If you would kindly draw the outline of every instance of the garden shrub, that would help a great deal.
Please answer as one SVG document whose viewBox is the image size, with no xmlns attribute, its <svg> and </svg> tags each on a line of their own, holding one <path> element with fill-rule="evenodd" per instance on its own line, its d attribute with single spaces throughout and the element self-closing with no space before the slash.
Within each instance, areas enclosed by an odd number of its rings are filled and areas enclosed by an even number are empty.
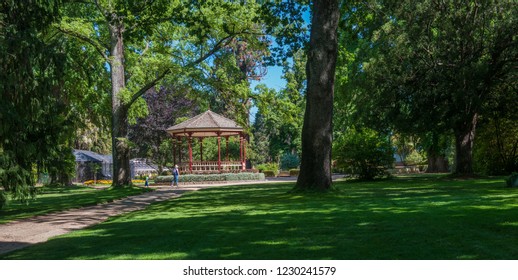
<svg viewBox="0 0 518 280">
<path fill-rule="evenodd" d="M 506 180 L 507 187 L 513 188 L 518 187 L 518 173 L 513 173 L 513 174 L 509 176 Z"/>
<path fill-rule="evenodd" d="M 247 173 L 234 173 L 212 174 L 188 174 L 180 175 L 179 182 L 189 183 L 194 182 L 212 182 L 235 181 L 242 181 L 261 180 L 265 180 L 265 175 L 261 173 L 251 173 L 245 172 Z M 174 176 L 158 176 L 155 180 L 156 183 L 170 183 Z"/>
<path fill-rule="evenodd" d="M 257 165 L 256 169 L 260 171 L 258 172 L 263 172 L 267 170 L 269 171 L 273 171 L 275 176 L 278 174 L 279 170 L 279 165 L 276 163 L 265 163 Z"/>
<path fill-rule="evenodd" d="M 405 159 L 405 163 L 408 165 L 421 165 L 426 163 L 427 161 L 426 157 L 421 153 L 416 150 L 413 150 Z"/>
<path fill-rule="evenodd" d="M 293 154 L 284 154 L 281 158 L 280 163 L 281 161 L 281 168 L 282 170 L 286 170 L 298 168 L 300 164 L 300 160 L 298 156 Z"/>
<path fill-rule="evenodd" d="M 274 177 L 276 176 L 276 172 L 272 170 L 263 170 L 263 172 L 262 172 L 265 176 L 266 177 Z"/>
<path fill-rule="evenodd" d="M 298 176 L 300 172 L 300 170 L 298 169 L 291 169 L 289 170 L 290 176 L 295 177 L 293 176 Z"/>
<path fill-rule="evenodd" d="M 260 180 L 264 180 L 265 178 L 264 174 L 260 173 L 251 173 L 245 172 L 247 173 L 232 173 L 224 174 L 225 176 L 225 181 L 245 181 Z"/>
<path fill-rule="evenodd" d="M 333 152 L 336 157 L 336 161 L 337 167 L 341 168 L 347 173 L 358 176 L 360 179 L 371 180 L 376 177 L 387 176 L 391 175 L 386 171 L 392 166 L 394 159 L 394 150 L 388 137 L 370 129 L 364 129 L 358 130 L 353 128 L 348 130 L 345 134 L 341 135 L 335 142 L 333 148 Z"/>
<path fill-rule="evenodd" d="M 515 120 L 504 118 L 487 119 L 477 124 L 477 133 L 473 149 L 473 168 L 475 173 L 487 175 L 506 175 L 518 171 L 518 149 L 516 149 L 518 142 L 518 127 Z"/>
</svg>

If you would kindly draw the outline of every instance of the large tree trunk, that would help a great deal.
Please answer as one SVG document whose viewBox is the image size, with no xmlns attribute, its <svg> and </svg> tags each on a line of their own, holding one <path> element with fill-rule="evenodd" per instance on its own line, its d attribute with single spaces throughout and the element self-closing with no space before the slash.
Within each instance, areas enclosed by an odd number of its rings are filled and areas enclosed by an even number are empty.
<svg viewBox="0 0 518 280">
<path fill-rule="evenodd" d="M 439 135 L 438 133 L 433 132 L 431 142 L 431 143 L 427 148 L 427 158 L 428 166 L 425 173 L 444 173 L 449 172 L 448 163 L 447 157 L 444 152 L 444 148 L 443 144 L 440 144 Z"/>
<path fill-rule="evenodd" d="M 478 115 L 474 114 L 470 121 L 465 122 L 457 126 L 454 131 L 455 137 L 456 156 L 455 167 L 454 173 L 460 175 L 473 175 L 472 160 L 472 153 L 476 127 Z"/>
<path fill-rule="evenodd" d="M 426 173 L 445 173 L 449 172 L 448 166 L 448 162 L 445 156 L 444 155 L 436 154 L 432 154 L 428 153 L 428 157 L 427 162 L 428 162 L 428 166 L 426 170 Z"/>
<path fill-rule="evenodd" d="M 313 5 L 313 14 L 308 57 L 306 68 L 307 80 L 306 107 L 302 132 L 302 155 L 300 172 L 295 189 L 302 190 L 313 190 L 324 191 L 330 189 L 332 181 L 331 172 L 332 130 L 333 104 L 335 71 L 337 55 L 337 30 L 339 18 L 338 0 L 314 0 Z"/>
<path fill-rule="evenodd" d="M 128 141 L 127 137 L 128 129 L 127 112 L 128 114 L 127 106 L 121 101 L 120 93 L 125 87 L 124 55 L 123 34 L 124 30 L 122 22 L 116 19 L 109 26 L 111 38 L 111 58 L 110 63 L 111 69 L 112 91 L 112 145 L 113 167 L 113 185 L 118 186 L 129 185 L 131 182 L 131 175 L 129 162 L 130 158 Z"/>
</svg>

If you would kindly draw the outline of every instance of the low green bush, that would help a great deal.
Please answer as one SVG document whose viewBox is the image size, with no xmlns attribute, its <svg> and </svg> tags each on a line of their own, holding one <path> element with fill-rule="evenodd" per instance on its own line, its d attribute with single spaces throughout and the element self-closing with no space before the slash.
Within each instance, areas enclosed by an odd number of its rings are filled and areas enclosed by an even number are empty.
<svg viewBox="0 0 518 280">
<path fill-rule="evenodd" d="M 276 163 L 265 163 L 257 165 L 256 169 L 260 171 L 259 172 L 269 171 L 273 171 L 275 176 L 278 174 L 279 170 L 279 165 Z"/>
<path fill-rule="evenodd" d="M 285 154 L 280 158 L 281 169 L 285 170 L 294 169 L 298 168 L 300 164 L 300 160 L 297 154 Z"/>
<path fill-rule="evenodd" d="M 388 136 L 371 129 L 357 129 L 353 128 L 348 130 L 337 138 L 333 143 L 333 154 L 335 158 L 337 167 L 342 169 L 348 174 L 356 176 L 360 179 L 365 180 L 372 180 L 377 177 L 388 177 L 390 174 L 386 171 L 393 165 L 394 157 L 393 158 L 394 150 L 391 144 Z"/>
<path fill-rule="evenodd" d="M 187 174 L 179 176 L 179 182 L 212 182 L 235 181 L 242 181 L 263 180 L 265 179 L 265 175 L 261 173 L 225 173 L 223 174 Z M 155 180 L 156 183 L 165 183 L 163 182 L 169 183 L 173 181 L 173 176 L 158 176 Z"/>
<path fill-rule="evenodd" d="M 264 170 L 262 171 L 265 177 L 274 177 L 276 176 L 276 172 L 272 170 Z"/>
<path fill-rule="evenodd" d="M 506 179 L 507 188 L 508 187 L 513 188 L 518 187 L 518 173 L 514 173 Z"/>
<path fill-rule="evenodd" d="M 243 173 L 234 173 L 222 174 L 225 175 L 225 181 L 246 181 L 259 180 L 263 180 L 265 179 L 265 175 L 262 173 L 250 173 L 247 172 Z"/>
<path fill-rule="evenodd" d="M 300 172 L 300 170 L 298 169 L 291 169 L 289 170 L 290 176 L 298 176 Z"/>
</svg>

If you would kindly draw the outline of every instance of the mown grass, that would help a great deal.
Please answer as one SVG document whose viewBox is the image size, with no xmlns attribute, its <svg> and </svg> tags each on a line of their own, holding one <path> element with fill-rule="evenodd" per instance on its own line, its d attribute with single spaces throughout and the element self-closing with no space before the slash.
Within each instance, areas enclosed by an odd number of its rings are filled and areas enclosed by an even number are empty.
<svg viewBox="0 0 518 280">
<path fill-rule="evenodd" d="M 82 186 L 70 186 L 64 187 L 51 186 L 38 188 L 38 194 L 34 200 L 30 200 L 28 204 L 17 201 L 12 201 L 0 211 L 0 224 L 9 222 L 15 220 L 69 209 L 109 202 L 121 198 L 142 193 L 148 191 L 147 189 L 134 187 L 118 188 L 110 188 L 101 190 Z"/>
<path fill-rule="evenodd" d="M 113 218 L 102 224 L 55 238 L 48 242 L 4 255 L 5 259 L 518 259 L 518 190 L 505 188 L 502 178 L 463 180 L 440 177 L 421 176 L 374 182 L 341 182 L 334 184 L 338 191 L 326 194 L 298 194 L 288 193 L 293 184 L 277 184 L 219 187 L 186 194 L 180 198 L 152 205 L 148 209 Z"/>
</svg>

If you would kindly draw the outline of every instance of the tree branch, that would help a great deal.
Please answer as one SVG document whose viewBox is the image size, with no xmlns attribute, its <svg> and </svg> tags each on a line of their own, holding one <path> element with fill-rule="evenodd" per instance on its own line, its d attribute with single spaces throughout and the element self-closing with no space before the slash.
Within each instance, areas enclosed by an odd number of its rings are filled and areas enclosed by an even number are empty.
<svg viewBox="0 0 518 280">
<path fill-rule="evenodd" d="M 109 59 L 108 55 L 104 52 L 108 49 L 103 46 L 101 42 L 98 41 L 81 34 L 75 32 L 71 30 L 68 30 L 58 26 L 57 29 L 63 33 L 71 36 L 81 40 L 89 44 L 96 49 L 96 50 L 107 62 Z"/>
<path fill-rule="evenodd" d="M 238 34 L 232 34 L 234 35 L 229 35 L 223 38 L 215 44 L 211 50 L 197 59 L 184 66 L 189 67 L 190 67 L 200 63 L 202 62 L 215 53 L 223 47 L 225 41 L 226 41 L 232 38 Z"/>
<path fill-rule="evenodd" d="M 159 75 L 156 78 L 145 85 L 133 95 L 130 101 L 125 105 L 129 107 L 140 97 L 148 90 L 154 86 L 168 74 L 171 72 L 171 68 L 168 68 Z M 191 67 L 202 62 L 222 48 L 227 40 L 234 37 L 237 34 L 232 34 L 234 35 L 229 35 L 223 38 L 216 43 L 211 50 L 197 59 L 191 62 L 183 67 Z"/>
<path fill-rule="evenodd" d="M 168 74 L 172 71 L 170 70 L 172 69 L 168 68 L 154 79 L 145 85 L 138 91 L 134 94 L 133 95 L 129 103 L 128 103 L 125 105 L 129 107 L 128 108 L 140 97 L 148 90 L 154 86 L 162 79 Z"/>
<path fill-rule="evenodd" d="M 109 19 L 109 15 L 108 11 L 101 6 L 98 0 L 96 0 L 94 1 L 97 8 L 106 19 Z"/>
<path fill-rule="evenodd" d="M 149 49 L 149 41 L 146 41 L 146 45 L 144 49 L 140 55 L 139 57 L 139 61 L 140 63 L 142 59 L 145 54 Z"/>
</svg>

